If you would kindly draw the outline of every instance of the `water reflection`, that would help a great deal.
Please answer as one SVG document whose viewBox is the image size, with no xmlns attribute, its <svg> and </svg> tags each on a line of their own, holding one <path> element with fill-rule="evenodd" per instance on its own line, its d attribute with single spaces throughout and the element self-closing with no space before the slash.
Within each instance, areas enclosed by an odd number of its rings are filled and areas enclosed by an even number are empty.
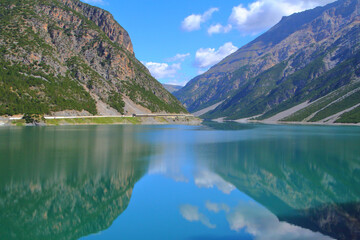
<svg viewBox="0 0 360 240">
<path fill-rule="evenodd" d="M 305 228 L 325 234 L 338 239 L 358 239 L 360 235 L 360 160 L 359 135 L 353 133 L 354 128 L 292 127 L 281 127 L 263 126 L 263 131 L 248 132 L 246 141 L 242 140 L 224 143 L 206 144 L 197 147 L 198 156 L 202 156 L 204 151 L 208 151 L 208 158 L 201 163 L 214 173 L 267 208 L 281 220 Z M 246 225 L 249 232 L 253 228 L 244 223 L 254 216 L 258 217 L 256 221 L 268 218 L 253 212 L 247 212 L 246 216 L 240 217 L 240 224 L 229 223 L 233 226 L 242 227 Z M 261 231 L 266 232 L 266 227 Z"/>
<path fill-rule="evenodd" d="M 360 231 L 360 133 L 359 128 L 270 126 L 263 125 L 209 124 L 205 127 L 163 126 L 98 126 L 30 128 L 0 128 L 0 239 L 77 239 L 83 237 L 91 239 L 142 239 L 146 238 L 159 239 L 330 239 L 358 239 Z"/>
<path fill-rule="evenodd" d="M 32 128 L 10 129 L 1 132 L 1 145 L 0 174 L 1 178 L 0 187 L 0 231 L 2 239 L 76 239 L 108 228 L 112 223 L 128 206 L 134 185 L 146 171 L 146 162 L 143 158 L 151 154 L 152 150 L 149 146 L 136 141 L 136 128 L 119 126 L 115 128 L 95 127 Z"/>
</svg>

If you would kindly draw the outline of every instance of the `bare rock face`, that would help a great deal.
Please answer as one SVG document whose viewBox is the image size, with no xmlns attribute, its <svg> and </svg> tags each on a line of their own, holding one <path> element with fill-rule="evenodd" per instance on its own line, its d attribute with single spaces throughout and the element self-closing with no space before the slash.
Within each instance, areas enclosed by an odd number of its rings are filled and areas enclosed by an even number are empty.
<svg viewBox="0 0 360 240">
<path fill-rule="evenodd" d="M 123 28 L 116 22 L 111 14 L 104 10 L 99 8 L 91 7 L 79 1 L 67 0 L 58 0 L 64 3 L 64 5 L 82 14 L 95 23 L 114 43 L 117 43 L 125 48 L 129 52 L 134 54 L 133 49 L 132 43 L 129 35 L 125 29 Z"/>
<path fill-rule="evenodd" d="M 146 67 L 136 59 L 129 34 L 115 21 L 112 15 L 104 10 L 94 7 L 76 0 L 52 0 L 40 1 L 20 0 L 15 2 L 8 0 L 4 0 L 1 6 L 1 23 L 0 46 L 2 53 L 0 57 L 1 69 L 1 75 L 5 76 L 2 81 L 7 84 L 1 84 L 3 95 L 0 100 L 4 107 L 0 107 L 0 115 L 30 112 L 47 114 L 66 110 L 87 111 L 92 114 L 100 114 L 104 112 L 97 108 L 99 102 L 107 104 L 107 108 L 115 109 L 120 114 L 129 114 L 125 109 L 124 97 L 129 98 L 135 103 L 151 112 L 170 112 L 175 113 L 186 112 L 179 101 L 163 88 L 161 84 L 152 77 Z M 10 72 L 16 76 L 7 77 Z M 16 84 L 9 79 L 17 79 Z"/>
<path fill-rule="evenodd" d="M 193 79 L 183 88 L 175 94 L 190 112 L 195 112 L 220 102 L 225 101 L 211 112 L 204 116 L 209 118 L 227 117 L 231 119 L 236 119 L 266 114 L 267 117 L 306 101 L 312 101 L 355 81 L 350 80 L 359 78 L 357 63 L 360 38 L 360 0 L 340 0 L 326 6 L 317 8 L 285 17 L 276 25 L 267 32 L 224 59 L 205 73 Z M 347 65 L 347 73 L 351 73 L 352 77 L 339 73 L 341 64 Z M 344 81 L 330 80 L 326 74 L 348 80 Z M 315 88 L 315 82 L 321 82 Z M 328 81 L 319 79 L 327 77 Z M 308 94 L 310 90 L 315 94 Z"/>
</svg>

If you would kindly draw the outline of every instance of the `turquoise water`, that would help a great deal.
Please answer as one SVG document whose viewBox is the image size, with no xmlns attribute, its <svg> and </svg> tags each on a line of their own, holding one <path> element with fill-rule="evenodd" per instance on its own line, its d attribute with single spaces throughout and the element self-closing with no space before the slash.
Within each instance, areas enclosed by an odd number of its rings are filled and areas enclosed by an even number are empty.
<svg viewBox="0 0 360 240">
<path fill-rule="evenodd" d="M 0 239 L 189 239 L 194 240 L 211 239 L 360 239 L 360 127 L 288 126 L 225 124 L 208 123 L 201 127 L 179 126 L 81 126 L 0 128 Z"/>
</svg>

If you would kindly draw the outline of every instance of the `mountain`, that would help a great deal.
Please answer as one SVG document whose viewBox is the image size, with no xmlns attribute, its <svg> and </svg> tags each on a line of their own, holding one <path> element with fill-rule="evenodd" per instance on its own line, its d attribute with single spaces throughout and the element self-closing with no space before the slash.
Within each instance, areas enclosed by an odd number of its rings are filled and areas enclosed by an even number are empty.
<svg viewBox="0 0 360 240">
<path fill-rule="evenodd" d="M 114 114 L 139 112 L 169 112 L 173 113 L 186 112 L 181 103 L 168 92 L 163 87 L 135 57 L 131 40 L 126 30 L 117 23 L 111 14 L 99 8 L 74 0 L 0 0 L 0 111 L 0 115 L 11 115 L 25 113 L 41 113 L 49 114 L 64 111 L 73 114 Z"/>
<path fill-rule="evenodd" d="M 214 118 L 225 117 L 229 119 L 239 119 L 257 116 L 261 119 L 281 120 L 285 118 L 289 121 L 325 121 L 360 122 L 360 91 L 360 0 L 340 0 L 326 6 L 317 8 L 285 17 L 277 24 L 268 31 L 226 58 L 205 73 L 192 79 L 184 88 L 174 94 L 185 105 L 190 112 L 195 112 L 213 106 L 208 112 L 202 115 L 205 118 Z"/>
<path fill-rule="evenodd" d="M 170 84 L 163 84 L 163 87 L 168 91 L 171 93 L 173 93 L 181 89 L 183 86 L 174 85 Z"/>
</svg>

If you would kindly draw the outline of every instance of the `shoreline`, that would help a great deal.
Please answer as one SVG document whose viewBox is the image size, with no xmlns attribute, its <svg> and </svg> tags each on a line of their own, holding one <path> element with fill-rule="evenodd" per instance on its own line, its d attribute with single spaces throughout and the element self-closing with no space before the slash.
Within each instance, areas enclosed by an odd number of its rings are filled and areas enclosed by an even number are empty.
<svg viewBox="0 0 360 240">
<path fill-rule="evenodd" d="M 297 125 L 302 126 L 306 125 L 309 126 L 355 126 L 360 127 L 360 123 L 333 123 L 307 122 L 296 122 L 270 121 L 253 120 L 249 120 L 245 122 L 237 121 L 236 120 L 233 122 L 244 123 L 258 123 L 270 125 Z"/>
<path fill-rule="evenodd" d="M 189 115 L 180 115 L 182 116 L 170 115 L 171 116 L 159 115 L 157 116 L 152 116 L 79 116 L 47 117 L 41 121 L 37 123 L 26 123 L 24 119 L 18 117 L 5 119 L 4 118 L 0 119 L 0 127 L 3 126 L 59 126 L 82 125 L 201 125 L 203 120 L 193 116 Z"/>
<path fill-rule="evenodd" d="M 224 118 L 220 118 L 218 119 L 210 120 L 212 121 L 220 123 L 230 122 L 234 122 L 242 124 L 249 124 L 254 123 L 272 125 L 297 125 L 301 126 L 305 125 L 314 126 L 356 126 L 360 127 L 360 123 L 334 123 L 314 122 L 292 122 L 279 121 L 259 120 L 242 119 L 234 120 L 224 120 Z"/>
<path fill-rule="evenodd" d="M 152 116 L 54 116 L 49 116 L 45 117 L 45 120 L 38 123 L 33 123 L 27 124 L 24 119 L 19 117 L 11 118 L 0 118 L 0 127 L 17 126 L 60 126 L 83 125 L 183 125 L 198 126 L 202 124 L 205 120 L 192 115 L 183 115 L 175 116 L 177 115 L 169 116 L 161 115 L 155 116 Z M 255 124 L 280 125 L 317 126 L 355 126 L 360 127 L 360 123 L 334 123 L 312 122 L 289 122 L 275 121 L 240 119 L 242 120 L 231 120 L 215 119 L 210 121 L 218 122 L 219 123 L 234 122 L 242 124 Z"/>
</svg>

